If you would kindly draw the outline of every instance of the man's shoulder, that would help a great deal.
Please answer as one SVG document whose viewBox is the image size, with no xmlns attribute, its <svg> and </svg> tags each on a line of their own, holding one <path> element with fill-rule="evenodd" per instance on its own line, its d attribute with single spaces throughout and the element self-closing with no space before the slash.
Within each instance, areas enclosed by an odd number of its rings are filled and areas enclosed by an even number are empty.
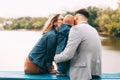
<svg viewBox="0 0 120 80">
<path fill-rule="evenodd" d="M 86 26 L 89 26 L 85 24 L 79 24 L 77 25 L 76 25 L 71 28 L 71 32 L 73 32 L 81 34 L 84 32 L 85 32 L 86 28 Z"/>
<path fill-rule="evenodd" d="M 81 23 L 83 24 L 78 24 L 72 27 L 72 28 L 76 28 L 74 29 L 78 28 L 82 29 L 83 27 L 83 29 L 87 27 L 92 27 L 90 24 L 86 23 Z"/>
<path fill-rule="evenodd" d="M 76 25 L 72 26 L 71 30 L 77 30 L 82 26 L 78 24 L 79 25 Z"/>
</svg>

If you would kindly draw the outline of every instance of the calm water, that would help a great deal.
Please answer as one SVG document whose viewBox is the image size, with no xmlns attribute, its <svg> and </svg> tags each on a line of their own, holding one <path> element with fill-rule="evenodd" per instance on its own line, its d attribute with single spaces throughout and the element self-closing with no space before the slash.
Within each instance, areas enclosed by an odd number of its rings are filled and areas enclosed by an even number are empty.
<svg viewBox="0 0 120 80">
<path fill-rule="evenodd" d="M 120 74 L 120 38 L 117 38 L 103 37 L 102 36 L 100 37 L 101 39 L 103 51 L 102 58 L 102 68 L 103 66 L 102 70 L 103 68 L 103 72 L 119 72 Z"/>
<path fill-rule="evenodd" d="M 23 71 L 23 67 L 24 61 L 30 51 L 34 45 L 41 36 L 41 33 L 40 32 L 30 31 L 0 31 L 0 71 L 5 70 L 14 70 Z M 102 71 L 105 72 L 109 72 L 113 73 L 116 72 L 116 73 L 120 72 L 120 39 L 116 38 L 113 39 L 105 37 L 100 37 L 101 39 L 103 52 L 102 55 Z"/>
</svg>

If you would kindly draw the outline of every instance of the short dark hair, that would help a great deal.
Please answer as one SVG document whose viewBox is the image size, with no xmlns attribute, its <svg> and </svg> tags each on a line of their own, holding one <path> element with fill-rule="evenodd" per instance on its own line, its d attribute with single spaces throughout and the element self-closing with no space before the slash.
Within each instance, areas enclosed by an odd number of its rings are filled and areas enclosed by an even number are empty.
<svg viewBox="0 0 120 80">
<path fill-rule="evenodd" d="M 89 18 L 89 12 L 85 9 L 81 9 L 77 11 L 76 10 L 75 15 L 77 14 L 81 14 L 85 16 L 87 18 Z"/>
</svg>

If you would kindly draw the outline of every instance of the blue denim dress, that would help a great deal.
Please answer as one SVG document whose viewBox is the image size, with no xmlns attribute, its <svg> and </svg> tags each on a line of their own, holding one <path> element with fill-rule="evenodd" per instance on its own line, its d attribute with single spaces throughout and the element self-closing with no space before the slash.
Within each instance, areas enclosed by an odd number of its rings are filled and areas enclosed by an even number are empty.
<svg viewBox="0 0 120 80">
<path fill-rule="evenodd" d="M 52 29 L 52 30 L 44 34 L 43 33 L 42 39 L 41 37 L 30 52 L 28 56 L 31 61 L 35 64 L 39 66 L 41 68 L 45 70 L 46 70 L 52 66 L 52 61 L 53 63 L 56 48 L 56 40 L 57 42 L 56 38 L 57 32 L 55 29 Z"/>
</svg>

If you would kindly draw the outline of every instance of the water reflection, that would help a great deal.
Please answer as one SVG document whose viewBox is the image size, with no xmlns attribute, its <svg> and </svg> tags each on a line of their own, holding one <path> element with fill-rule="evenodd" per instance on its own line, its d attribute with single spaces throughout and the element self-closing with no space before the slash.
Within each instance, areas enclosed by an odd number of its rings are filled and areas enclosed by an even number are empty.
<svg viewBox="0 0 120 80">
<path fill-rule="evenodd" d="M 101 36 L 102 38 L 101 37 L 102 44 L 103 46 L 110 50 L 120 51 L 120 38 L 112 37 L 107 37 Z"/>
<path fill-rule="evenodd" d="M 100 36 L 102 44 L 103 51 L 102 54 L 102 71 L 104 72 L 106 72 L 109 73 L 107 72 L 112 73 L 120 73 L 120 63 L 119 65 L 120 61 L 120 38 L 111 37 L 101 36 Z"/>
</svg>

